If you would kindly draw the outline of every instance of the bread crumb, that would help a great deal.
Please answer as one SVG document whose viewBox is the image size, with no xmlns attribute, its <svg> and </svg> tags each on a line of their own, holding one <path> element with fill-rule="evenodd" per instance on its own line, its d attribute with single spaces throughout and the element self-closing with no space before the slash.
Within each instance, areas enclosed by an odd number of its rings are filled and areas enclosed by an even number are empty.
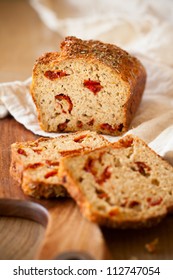
<svg viewBox="0 0 173 280">
<path fill-rule="evenodd" d="M 149 243 L 146 243 L 145 246 L 146 250 L 150 253 L 155 253 L 158 249 L 159 238 L 155 238 L 154 240 Z"/>
</svg>

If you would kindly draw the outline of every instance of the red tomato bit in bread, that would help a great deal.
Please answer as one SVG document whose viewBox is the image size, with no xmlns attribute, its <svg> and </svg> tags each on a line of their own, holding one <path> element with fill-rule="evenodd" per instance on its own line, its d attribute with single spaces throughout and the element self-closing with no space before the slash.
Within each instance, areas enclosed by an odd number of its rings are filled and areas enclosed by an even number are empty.
<svg viewBox="0 0 173 280">
<path fill-rule="evenodd" d="M 35 163 L 33 164 L 28 164 L 26 168 L 27 169 L 32 168 L 30 169 L 35 169 L 44 165 L 41 163 Z"/>
<path fill-rule="evenodd" d="M 81 135 L 77 137 L 74 139 L 74 142 L 80 143 L 83 142 L 83 141 L 86 136 L 87 135 Z"/>
<path fill-rule="evenodd" d="M 101 178 L 97 178 L 96 181 L 97 183 L 102 185 L 105 181 L 109 179 L 111 176 L 110 166 L 106 167 L 100 177 Z"/>
<path fill-rule="evenodd" d="M 17 150 L 18 153 L 22 155 L 27 156 L 27 154 L 25 150 L 20 148 Z"/>
<path fill-rule="evenodd" d="M 55 170 L 53 170 L 49 172 L 44 176 L 46 179 L 53 176 L 57 174 L 57 171 Z"/>
<path fill-rule="evenodd" d="M 94 161 L 95 163 L 96 159 L 88 158 L 87 162 L 85 164 L 84 169 L 86 172 L 90 172 L 95 178 L 96 183 L 100 184 L 101 185 L 108 179 L 111 177 L 111 173 L 110 166 L 107 166 L 104 170 L 100 176 L 98 176 L 96 169 L 94 166 Z"/>
<path fill-rule="evenodd" d="M 147 200 L 147 201 L 150 207 L 151 206 L 155 206 L 160 205 L 163 200 L 160 196 L 160 198 L 153 198 L 149 197 Z"/>
<path fill-rule="evenodd" d="M 94 159 L 90 158 L 89 157 L 85 164 L 84 169 L 86 172 L 90 172 L 91 174 L 95 176 L 96 175 L 96 171 L 94 167 Z"/>
<path fill-rule="evenodd" d="M 59 162 L 49 161 L 51 160 L 47 160 L 45 161 L 47 165 L 52 166 L 59 166 Z"/>
<path fill-rule="evenodd" d="M 82 128 L 83 126 L 83 125 L 82 121 L 78 120 L 77 122 L 77 126 L 78 128 Z"/>
<path fill-rule="evenodd" d="M 92 126 L 93 126 L 94 122 L 94 118 L 91 119 L 91 120 L 87 122 L 87 125 Z"/>
<path fill-rule="evenodd" d="M 103 85 L 102 87 L 99 81 L 93 81 L 89 79 L 90 80 L 84 80 L 84 84 L 83 82 L 84 87 L 88 88 L 88 89 L 94 93 L 95 96 L 103 87 Z"/>
<path fill-rule="evenodd" d="M 109 212 L 109 216 L 114 217 L 112 216 L 117 216 L 115 215 L 119 214 L 119 210 L 120 209 L 117 208 L 113 209 L 110 211 Z"/>
<path fill-rule="evenodd" d="M 120 139 L 119 141 L 119 145 L 120 143 L 122 147 L 126 148 L 131 147 L 133 143 L 133 139 L 127 139 L 129 140 L 125 139 L 124 141 L 124 139 Z"/>
<path fill-rule="evenodd" d="M 61 101 L 65 100 L 68 104 L 68 111 L 70 114 L 73 108 L 73 104 L 69 96 L 65 95 L 61 93 L 61 94 L 56 95 L 55 98 L 56 100 Z M 66 113 L 64 110 L 63 111 L 63 113 Z M 60 107 L 63 109 L 62 106 Z"/>
<path fill-rule="evenodd" d="M 102 190 L 98 189 L 96 189 L 96 193 L 97 195 L 100 199 L 107 198 L 108 198 L 108 194 L 106 193 Z"/>
<path fill-rule="evenodd" d="M 147 176 L 149 171 L 152 169 L 147 165 L 147 164 L 143 162 L 138 161 L 136 162 L 135 163 L 137 167 L 137 171 L 139 171 L 143 176 Z"/>
<path fill-rule="evenodd" d="M 113 128 L 110 124 L 106 123 L 104 123 L 100 125 L 100 128 L 103 130 L 107 130 L 111 132 L 113 132 L 117 130 L 117 127 Z"/>
<path fill-rule="evenodd" d="M 114 127 L 107 123 L 104 123 L 100 125 L 100 127 L 102 130 L 106 130 L 112 132 L 118 131 L 121 132 L 123 128 L 124 127 L 122 123 L 118 125 L 117 125 Z"/>
<path fill-rule="evenodd" d="M 41 154 L 42 150 L 43 149 L 33 149 L 34 152 L 38 154 Z"/>
<path fill-rule="evenodd" d="M 67 128 L 67 125 L 70 120 L 66 119 L 67 120 L 63 123 L 60 123 L 58 126 L 58 130 L 63 131 Z"/>
<path fill-rule="evenodd" d="M 44 75 L 45 77 L 51 80 L 55 80 L 55 79 L 64 77 L 70 75 L 68 74 L 64 71 L 60 70 L 56 71 L 54 71 L 49 70 L 45 72 Z"/>
</svg>

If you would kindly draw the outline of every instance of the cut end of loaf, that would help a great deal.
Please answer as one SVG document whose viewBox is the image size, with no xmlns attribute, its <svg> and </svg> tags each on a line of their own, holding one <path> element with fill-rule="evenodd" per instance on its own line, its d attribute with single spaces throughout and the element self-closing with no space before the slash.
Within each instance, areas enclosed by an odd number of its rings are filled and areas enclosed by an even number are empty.
<svg viewBox="0 0 173 280">
<path fill-rule="evenodd" d="M 135 113 L 140 102 L 145 85 L 146 75 L 145 69 L 138 60 L 119 48 L 109 44 L 105 44 L 98 41 L 85 41 L 72 37 L 68 37 L 62 44 L 62 49 L 60 53 L 49 53 L 39 59 L 36 64 L 33 71 L 33 79 L 31 92 L 38 111 L 40 124 L 43 130 L 48 131 L 57 131 L 61 132 L 87 130 L 87 129 L 110 135 L 119 135 L 126 131 Z"/>
<path fill-rule="evenodd" d="M 77 202 L 84 216 L 90 220 L 106 226 L 123 228 L 128 227 L 136 227 L 149 226 L 161 220 L 172 207 L 173 203 L 173 168 L 148 147 L 143 141 L 136 137 L 131 136 L 127 136 L 118 142 L 113 144 L 109 144 L 108 147 L 99 149 L 93 152 L 89 152 L 82 156 L 76 156 L 63 159 L 61 163 L 60 175 L 66 182 L 65 186 L 70 194 Z M 76 173 L 76 166 L 79 167 Z"/>
</svg>

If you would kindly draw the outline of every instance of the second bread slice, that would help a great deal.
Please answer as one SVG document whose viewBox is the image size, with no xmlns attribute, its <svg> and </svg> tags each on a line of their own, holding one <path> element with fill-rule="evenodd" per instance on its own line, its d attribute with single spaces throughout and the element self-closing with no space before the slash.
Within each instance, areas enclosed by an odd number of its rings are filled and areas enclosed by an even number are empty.
<svg viewBox="0 0 173 280">
<path fill-rule="evenodd" d="M 114 227 L 136 227 L 150 225 L 160 220 L 173 206 L 173 168 L 153 151 L 140 139 L 134 136 L 130 135 L 122 139 L 116 143 L 110 144 L 106 147 L 95 150 L 84 155 L 73 156 L 62 159 L 59 173 L 69 193 L 76 201 L 85 217 L 99 224 Z"/>
</svg>

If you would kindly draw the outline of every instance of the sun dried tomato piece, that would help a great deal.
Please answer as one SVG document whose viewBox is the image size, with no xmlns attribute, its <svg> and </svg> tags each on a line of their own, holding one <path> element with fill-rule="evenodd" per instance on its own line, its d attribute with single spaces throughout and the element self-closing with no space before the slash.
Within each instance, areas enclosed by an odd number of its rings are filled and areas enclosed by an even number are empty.
<svg viewBox="0 0 173 280">
<path fill-rule="evenodd" d="M 111 132 L 113 132 L 117 131 L 117 127 L 115 127 L 113 128 L 110 124 L 106 123 L 104 123 L 100 125 L 100 128 L 103 130 L 107 130 Z"/>
<path fill-rule="evenodd" d="M 53 176 L 57 174 L 57 171 L 55 170 L 53 170 L 49 172 L 44 176 L 46 179 Z"/>
<path fill-rule="evenodd" d="M 56 95 L 55 98 L 56 100 L 61 101 L 65 100 L 68 104 L 68 111 L 70 114 L 73 108 L 73 104 L 69 96 L 65 95 L 61 93 L 61 94 Z M 62 110 L 63 108 L 62 103 L 61 105 L 60 103 Z M 67 111 L 63 110 L 63 113 L 67 113 L 65 112 Z"/>
<path fill-rule="evenodd" d="M 133 139 L 123 140 L 125 139 L 120 139 L 119 143 L 122 147 L 126 148 L 131 147 L 133 143 Z"/>
<path fill-rule="evenodd" d="M 45 72 L 44 75 L 45 77 L 51 80 L 55 80 L 55 79 L 64 77 L 70 75 L 68 74 L 64 71 L 60 70 L 56 71 L 54 71 L 49 70 Z"/>
<path fill-rule="evenodd" d="M 50 160 L 47 160 L 45 161 L 47 165 L 52 166 L 59 166 L 59 162 L 55 162 Z"/>
<path fill-rule="evenodd" d="M 109 179 L 111 176 L 110 166 L 109 166 L 105 168 L 103 172 L 100 176 L 100 178 L 97 178 L 96 181 L 97 183 L 102 185 L 105 181 Z"/>
<path fill-rule="evenodd" d="M 67 128 L 67 125 L 70 120 L 66 119 L 67 120 L 63 123 L 60 123 L 58 126 L 58 130 L 63 131 Z"/>
<path fill-rule="evenodd" d="M 26 168 L 27 169 L 35 169 L 39 167 L 43 166 L 43 164 L 39 162 L 40 163 L 28 164 Z"/>
<path fill-rule="evenodd" d="M 103 157 L 105 154 L 105 152 L 100 152 L 98 156 L 98 160 L 100 164 L 103 164 L 104 162 Z"/>
<path fill-rule="evenodd" d="M 149 172 L 151 169 L 146 163 L 138 161 L 139 162 L 135 162 L 135 163 L 137 166 L 137 171 L 139 171 L 143 176 L 147 176 L 148 175 L 147 170 Z"/>
<path fill-rule="evenodd" d="M 149 206 L 153 206 L 160 205 L 163 200 L 164 199 L 160 197 L 158 198 L 153 198 L 149 197 L 148 199 L 147 197 L 147 201 L 149 205 Z"/>
<path fill-rule="evenodd" d="M 83 135 L 76 137 L 74 140 L 74 142 L 80 143 L 83 142 L 83 141 L 86 136 L 87 135 Z"/>
<path fill-rule="evenodd" d="M 90 172 L 91 174 L 95 176 L 96 175 L 96 171 L 94 167 L 94 162 L 95 160 L 91 158 L 88 158 L 85 164 L 84 169 L 86 172 Z"/>
<path fill-rule="evenodd" d="M 90 126 L 93 126 L 94 122 L 94 118 L 91 119 L 91 120 L 86 123 Z"/>
<path fill-rule="evenodd" d="M 95 96 L 103 87 L 103 85 L 102 87 L 99 81 L 95 81 L 88 79 L 90 80 L 84 80 L 84 84 L 83 82 L 84 87 L 88 88 L 88 89 L 94 93 Z"/>
<path fill-rule="evenodd" d="M 96 159 L 88 158 L 85 164 L 84 169 L 86 172 L 90 172 L 95 178 L 96 183 L 97 183 L 101 185 L 107 180 L 109 179 L 111 175 L 110 166 L 107 166 L 104 170 L 100 176 L 98 176 L 97 171 L 94 165 L 95 165 L 95 162 L 97 159 Z M 98 159 L 99 161 L 100 159 L 100 157 Z"/>
<path fill-rule="evenodd" d="M 42 150 L 43 149 L 33 149 L 34 152 L 38 154 L 41 154 Z"/>
<path fill-rule="evenodd" d="M 104 190 L 100 190 L 96 189 L 96 193 L 97 195 L 100 199 L 104 198 L 108 198 L 108 194 L 103 191 Z"/>
<path fill-rule="evenodd" d="M 134 200 L 129 203 L 129 208 L 134 208 L 140 205 L 140 202 Z"/>
<path fill-rule="evenodd" d="M 110 210 L 108 214 L 110 214 L 108 215 L 112 217 L 117 215 L 118 213 L 119 215 L 119 209 L 117 208 Z"/>
<path fill-rule="evenodd" d="M 82 121 L 78 120 L 77 122 L 77 126 L 78 128 L 82 128 L 83 126 L 83 125 Z"/>
<path fill-rule="evenodd" d="M 62 155 L 60 156 L 66 156 L 71 155 L 78 154 L 85 149 L 82 148 L 80 149 L 71 150 L 67 151 L 69 150 L 65 151 L 62 151 L 58 152 Z"/>
<path fill-rule="evenodd" d="M 104 123 L 100 125 L 100 128 L 103 130 L 107 130 L 113 133 L 114 132 L 118 131 L 121 132 L 124 126 L 122 125 L 124 124 L 120 124 L 115 126 L 114 127 L 107 123 Z"/>
<path fill-rule="evenodd" d="M 17 151 L 18 153 L 22 155 L 27 156 L 27 154 L 25 150 L 21 148 L 20 147 Z"/>
</svg>

